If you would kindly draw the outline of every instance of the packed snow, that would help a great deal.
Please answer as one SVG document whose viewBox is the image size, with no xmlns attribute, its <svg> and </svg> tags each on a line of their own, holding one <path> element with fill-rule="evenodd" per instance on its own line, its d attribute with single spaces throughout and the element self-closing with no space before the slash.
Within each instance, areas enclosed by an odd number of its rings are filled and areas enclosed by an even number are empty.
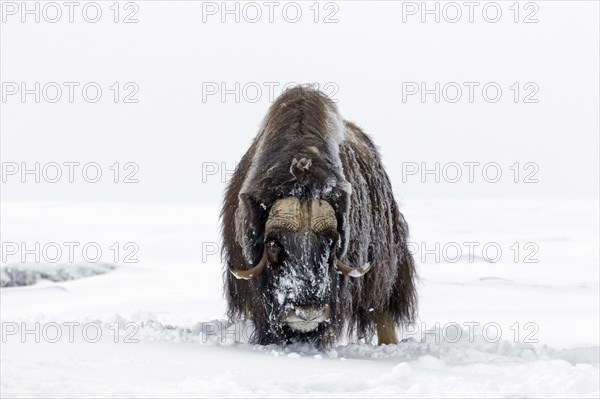
<svg viewBox="0 0 600 399">
<path fill-rule="evenodd" d="M 307 345 L 261 346 L 250 343 L 252 323 L 225 321 L 218 239 L 218 204 L 190 205 L 157 205 L 2 203 L 2 241 L 28 244 L 78 241 L 73 262 L 66 255 L 53 266 L 30 255 L 23 264 L 19 254 L 3 255 L 1 303 L 2 340 L 0 385 L 2 397 L 449 397 L 599 397 L 599 358 L 598 201 L 401 201 L 401 208 L 411 228 L 411 242 L 419 273 L 420 312 L 417 324 L 403 329 L 401 344 L 378 347 L 370 342 L 341 342 L 330 349 L 318 350 Z M 104 251 L 98 263 L 86 262 L 79 249 L 92 241 Z M 6 274 L 13 277 L 15 269 L 34 277 L 25 284 L 5 284 Z M 481 249 L 488 243 L 488 248 L 501 248 L 502 256 Z M 126 243 L 136 243 L 137 252 L 123 250 Z M 468 253 L 464 242 L 478 242 Z M 430 250 L 440 243 L 439 253 Z"/>
</svg>

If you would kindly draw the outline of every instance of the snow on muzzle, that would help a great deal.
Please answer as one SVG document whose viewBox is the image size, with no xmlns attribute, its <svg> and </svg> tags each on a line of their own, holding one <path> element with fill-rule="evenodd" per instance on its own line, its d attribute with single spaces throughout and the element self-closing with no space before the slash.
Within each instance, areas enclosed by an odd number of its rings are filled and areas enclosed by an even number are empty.
<svg viewBox="0 0 600 399">
<path fill-rule="evenodd" d="M 329 322 L 330 316 L 330 310 L 329 303 L 331 299 L 332 285 L 332 273 L 329 261 L 329 249 L 332 241 L 320 238 L 311 232 L 302 231 L 300 232 L 286 232 L 285 237 L 286 245 L 294 256 L 290 256 L 278 266 L 279 270 L 274 273 L 269 281 L 267 294 L 274 309 L 273 315 L 279 324 L 286 325 L 297 331 L 306 332 L 314 330 L 323 322 Z"/>
<path fill-rule="evenodd" d="M 331 314 L 329 305 L 327 304 L 323 306 L 309 306 L 305 307 L 295 306 L 291 307 L 283 312 L 281 319 L 281 323 L 290 327 L 291 329 L 302 332 L 307 332 L 312 331 L 318 328 L 319 324 L 330 321 Z"/>
</svg>

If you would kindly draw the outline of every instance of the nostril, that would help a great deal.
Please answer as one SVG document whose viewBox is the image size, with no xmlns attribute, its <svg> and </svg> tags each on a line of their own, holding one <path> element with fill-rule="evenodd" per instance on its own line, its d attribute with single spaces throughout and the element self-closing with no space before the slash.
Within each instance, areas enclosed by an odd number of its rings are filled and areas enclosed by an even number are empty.
<svg viewBox="0 0 600 399">
<path fill-rule="evenodd" d="M 300 319 L 304 321 L 308 321 L 307 318 L 308 318 L 307 313 L 305 310 L 303 310 L 296 308 L 295 311 L 295 315 Z"/>
<path fill-rule="evenodd" d="M 315 329 L 324 322 L 329 322 L 330 314 L 328 305 L 315 307 L 313 306 L 302 306 L 294 305 L 287 310 L 283 315 L 282 321 L 292 329 L 304 332 L 316 330 Z"/>
<path fill-rule="evenodd" d="M 301 320 L 306 321 L 312 321 L 316 319 L 317 319 L 323 315 L 323 311 L 320 309 L 303 309 L 298 312 L 296 312 L 296 314 Z"/>
</svg>

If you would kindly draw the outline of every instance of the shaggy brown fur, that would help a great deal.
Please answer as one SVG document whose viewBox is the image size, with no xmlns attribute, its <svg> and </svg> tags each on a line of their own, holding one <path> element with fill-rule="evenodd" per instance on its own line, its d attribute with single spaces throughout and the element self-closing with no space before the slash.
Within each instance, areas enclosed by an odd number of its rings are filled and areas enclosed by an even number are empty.
<svg viewBox="0 0 600 399">
<path fill-rule="evenodd" d="M 232 319 L 243 317 L 253 321 L 256 329 L 254 341 L 261 344 L 310 341 L 319 346 L 329 346 L 345 333 L 370 340 L 377 329 L 380 343 L 396 343 L 396 324 L 413 321 L 416 310 L 415 271 L 412 257 L 407 248 L 408 227 L 393 196 L 391 185 L 377 149 L 369 137 L 356 125 L 341 120 L 335 104 L 321 92 L 305 87 L 295 87 L 284 92 L 272 105 L 255 140 L 241 160 L 226 190 L 222 212 L 223 259 L 227 265 L 224 273 L 225 293 L 228 303 L 228 316 Z M 373 268 L 363 277 L 353 278 L 336 274 L 332 264 L 328 279 L 330 288 L 324 297 L 311 299 L 329 305 L 332 319 L 304 337 L 289 331 L 277 324 L 280 311 L 274 304 L 275 280 L 270 272 L 252 280 L 237 280 L 228 271 L 229 267 L 248 269 L 257 263 L 263 255 L 265 224 L 271 207 L 278 199 L 294 196 L 302 201 L 321 199 L 331 203 L 336 215 L 338 234 L 337 257 L 349 265 L 358 266 L 370 262 Z M 317 237 L 312 244 L 317 252 L 326 245 L 327 238 Z"/>
</svg>

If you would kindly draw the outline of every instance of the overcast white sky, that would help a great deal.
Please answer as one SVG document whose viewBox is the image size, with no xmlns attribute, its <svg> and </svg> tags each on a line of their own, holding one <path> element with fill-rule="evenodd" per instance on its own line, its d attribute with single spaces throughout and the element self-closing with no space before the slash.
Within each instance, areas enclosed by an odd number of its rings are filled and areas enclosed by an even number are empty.
<svg viewBox="0 0 600 399">
<path fill-rule="evenodd" d="M 440 2 L 440 23 L 431 14 L 421 23 L 420 3 L 345 1 L 319 4 L 317 16 L 313 2 L 299 3 L 302 15 L 297 23 L 287 22 L 295 18 L 295 7 L 281 2 L 274 8 L 273 23 L 268 22 L 268 7 L 257 1 L 263 18 L 251 24 L 257 10 L 239 3 L 239 24 L 232 15 L 220 15 L 221 3 L 145 1 L 121 5 L 117 24 L 111 2 L 99 2 L 103 14 L 97 23 L 86 22 L 81 13 L 85 2 L 73 12 L 74 23 L 68 23 L 68 9 L 62 5 L 62 19 L 49 24 L 56 12 L 40 3 L 40 23 L 33 21 L 34 15 L 22 15 L 21 2 L 3 2 L 0 47 L 0 79 L 3 83 L 0 120 L 3 170 L 2 201 L 43 200 L 76 200 L 154 202 L 219 202 L 224 188 L 222 169 L 232 169 L 249 145 L 270 103 L 269 84 L 276 95 L 287 82 L 318 82 L 337 100 L 342 115 L 362 127 L 379 145 L 398 199 L 463 197 L 572 198 L 598 198 L 599 182 L 599 50 L 598 1 L 538 1 L 532 6 L 519 5 L 518 23 L 511 2 L 499 2 L 502 14 L 498 23 L 487 22 L 483 16 L 484 1 L 473 12 L 474 23 L 468 22 L 468 8 L 461 5 L 462 19 L 450 24 L 457 11 Z M 21 183 L 21 171 L 11 174 L 15 164 L 21 170 L 23 161 L 28 168 L 46 165 L 46 181 L 56 174 L 52 162 L 62 165 L 62 179 L 54 184 L 26 175 L 26 183 Z M 95 161 L 103 171 L 97 184 L 84 182 L 81 165 Z M 85 101 L 81 86 L 93 81 L 102 88 L 102 95 L 96 104 Z M 430 94 L 422 101 L 419 93 L 406 95 L 423 81 L 430 90 L 440 81 L 440 103 Z M 30 90 L 40 81 L 40 103 L 29 93 L 23 102 L 20 91 L 23 81 Z M 221 83 L 234 90 L 239 81 L 239 103 L 231 93 L 221 100 Z M 432 174 L 421 176 L 422 168 L 435 169 L 437 161 L 442 174 L 438 184 Z M 496 86 L 503 91 L 497 102 L 486 101 L 481 88 L 488 83 L 488 99 L 494 98 Z M 73 183 L 69 183 L 67 162 L 77 162 Z M 62 97 L 53 104 L 56 84 L 42 87 L 51 81 L 62 87 Z M 77 82 L 72 103 L 65 82 Z M 131 171 L 140 182 L 128 184 L 122 182 Z M 137 103 L 124 103 L 125 96 L 136 91 Z M 474 82 L 473 102 L 469 102 L 469 89 L 465 82 Z M 114 183 L 114 163 L 119 162 L 119 183 Z M 485 18 L 494 19 L 495 8 L 488 6 Z M 459 164 L 463 178 L 452 184 Z M 462 96 L 453 104 L 457 86 L 462 87 Z M 487 182 L 495 179 L 497 168 L 503 173 L 498 183 Z M 121 22 L 129 14 L 139 23 Z M 473 165 L 473 182 L 469 182 L 469 165 Z M 118 81 L 119 103 L 113 100 Z M 524 24 L 525 17 L 540 22 Z M 207 90 L 216 88 L 219 92 L 211 96 Z M 95 177 L 92 167 L 86 177 Z"/>
</svg>

